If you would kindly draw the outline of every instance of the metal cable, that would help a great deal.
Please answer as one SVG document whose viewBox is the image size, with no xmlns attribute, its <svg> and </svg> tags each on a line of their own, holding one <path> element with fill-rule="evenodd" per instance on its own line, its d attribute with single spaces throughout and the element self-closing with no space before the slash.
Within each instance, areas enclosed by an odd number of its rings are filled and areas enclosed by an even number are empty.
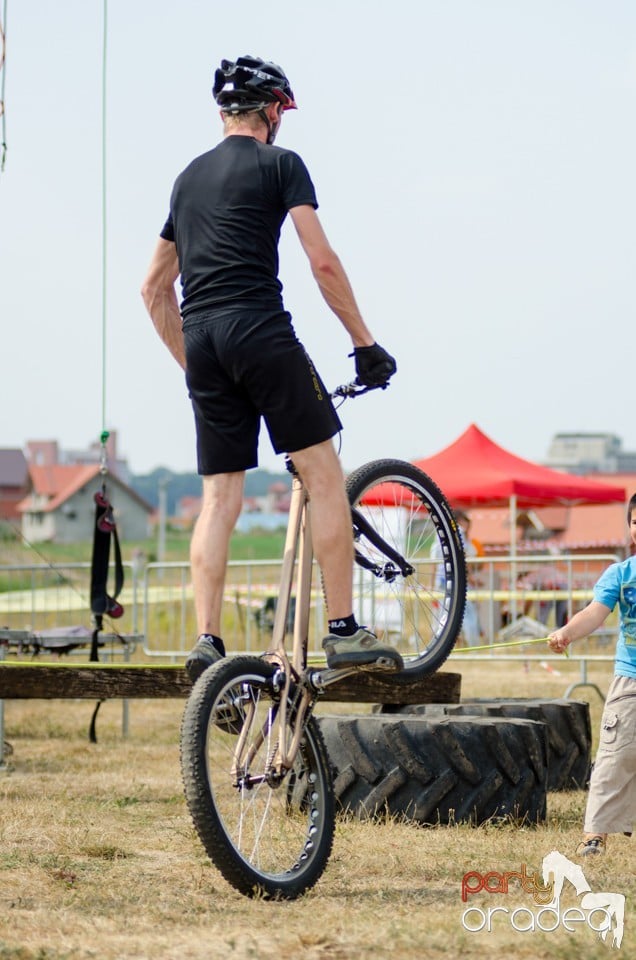
<svg viewBox="0 0 636 960">
<path fill-rule="evenodd" d="M 102 221 L 102 328 L 101 361 L 102 365 L 101 374 L 101 411 L 102 437 L 106 430 L 106 388 L 107 366 L 107 200 L 107 54 L 108 0 L 103 0 L 102 74 Z"/>
</svg>

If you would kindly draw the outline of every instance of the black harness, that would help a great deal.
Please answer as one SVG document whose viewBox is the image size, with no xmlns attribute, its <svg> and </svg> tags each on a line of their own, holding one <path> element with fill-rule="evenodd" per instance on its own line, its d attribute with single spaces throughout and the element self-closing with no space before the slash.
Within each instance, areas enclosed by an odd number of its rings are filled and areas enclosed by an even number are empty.
<svg viewBox="0 0 636 960">
<path fill-rule="evenodd" d="M 90 661 L 94 662 L 98 661 L 99 634 L 103 628 L 103 618 L 104 614 L 116 620 L 123 615 L 124 609 L 117 599 L 124 585 L 124 571 L 113 508 L 106 492 L 105 482 L 101 490 L 94 495 L 95 507 L 95 517 L 91 571 L 91 584 L 90 591 L 92 612 L 95 626 L 92 637 Z M 111 538 L 114 546 L 114 588 L 112 594 L 108 593 L 108 575 L 109 571 Z"/>
</svg>

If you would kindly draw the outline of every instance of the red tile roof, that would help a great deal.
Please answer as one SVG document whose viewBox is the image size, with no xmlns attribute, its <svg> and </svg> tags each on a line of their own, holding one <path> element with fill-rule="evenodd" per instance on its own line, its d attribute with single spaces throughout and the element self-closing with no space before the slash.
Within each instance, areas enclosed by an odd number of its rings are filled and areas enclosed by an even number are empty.
<svg viewBox="0 0 636 960">
<path fill-rule="evenodd" d="M 32 493 L 20 503 L 18 508 L 22 513 L 33 508 L 33 497 L 43 497 L 48 498 L 46 504 L 41 507 L 42 512 L 51 512 L 92 479 L 99 473 L 99 465 L 57 465 L 31 466 L 30 473 L 33 485 Z"/>
<path fill-rule="evenodd" d="M 581 506 L 536 508 L 533 512 L 546 529 L 554 532 L 548 541 L 536 540 L 524 540 L 521 548 L 539 551 L 551 547 L 564 551 L 585 549 L 594 552 L 605 549 L 622 550 L 629 545 L 625 503 Z M 505 508 L 489 508 L 477 507 L 469 511 L 471 520 L 470 535 L 488 548 L 494 549 L 506 547 L 510 544 L 509 511 Z M 636 474 L 593 474 L 589 478 L 625 487 L 627 500 L 636 490 Z"/>
</svg>

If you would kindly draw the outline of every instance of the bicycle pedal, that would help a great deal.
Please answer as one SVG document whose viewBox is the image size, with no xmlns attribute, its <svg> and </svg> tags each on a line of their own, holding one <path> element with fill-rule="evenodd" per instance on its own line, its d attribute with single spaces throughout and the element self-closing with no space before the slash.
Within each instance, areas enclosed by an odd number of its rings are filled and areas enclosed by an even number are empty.
<svg viewBox="0 0 636 960">
<path fill-rule="evenodd" d="M 394 659 L 387 657 L 380 657 L 371 663 L 370 663 L 360 667 L 359 669 L 369 672 L 383 672 L 387 673 L 392 672 L 398 672 L 400 668 L 399 664 Z"/>
<path fill-rule="evenodd" d="M 383 670 L 387 672 L 398 672 L 400 669 L 400 665 L 395 659 L 386 657 L 388 658 L 380 657 L 377 662 L 377 668 Z"/>
</svg>

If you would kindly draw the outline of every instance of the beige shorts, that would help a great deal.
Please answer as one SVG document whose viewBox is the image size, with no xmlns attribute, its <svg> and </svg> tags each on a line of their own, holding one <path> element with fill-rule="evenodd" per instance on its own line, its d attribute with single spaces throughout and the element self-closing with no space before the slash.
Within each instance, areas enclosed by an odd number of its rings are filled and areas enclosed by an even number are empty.
<svg viewBox="0 0 636 960">
<path fill-rule="evenodd" d="M 585 817 L 584 829 L 586 833 L 632 833 L 636 812 L 636 679 L 616 675 L 610 686 L 602 717 L 599 746 L 591 778 Z"/>
</svg>

